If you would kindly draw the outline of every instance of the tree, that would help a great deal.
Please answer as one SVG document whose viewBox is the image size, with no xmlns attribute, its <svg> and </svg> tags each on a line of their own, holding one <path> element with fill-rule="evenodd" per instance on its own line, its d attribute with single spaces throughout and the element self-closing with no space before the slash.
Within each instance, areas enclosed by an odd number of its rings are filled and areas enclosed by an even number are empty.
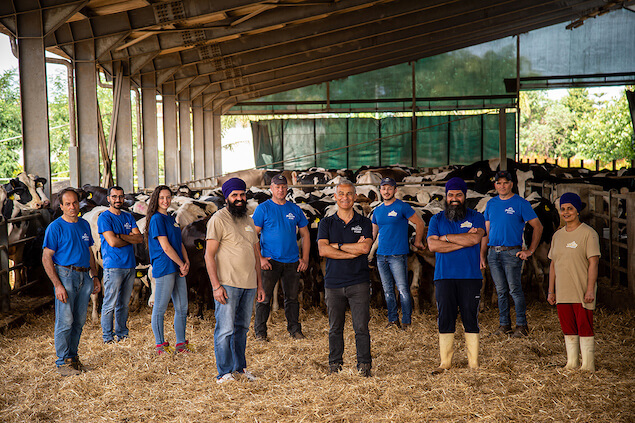
<svg viewBox="0 0 635 423">
<path fill-rule="evenodd" d="M 20 153 L 22 148 L 21 129 L 21 116 L 19 86 L 17 82 L 17 73 L 15 69 L 11 69 L 0 74 L 0 141 L 0 162 L 0 178 L 7 178 L 14 177 L 22 171 L 22 167 L 20 164 Z"/>
</svg>

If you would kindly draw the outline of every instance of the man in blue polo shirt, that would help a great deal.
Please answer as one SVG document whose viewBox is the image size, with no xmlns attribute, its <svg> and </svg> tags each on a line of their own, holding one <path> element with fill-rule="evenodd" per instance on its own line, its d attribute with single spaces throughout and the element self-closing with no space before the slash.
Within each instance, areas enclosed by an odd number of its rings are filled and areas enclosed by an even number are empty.
<svg viewBox="0 0 635 423">
<path fill-rule="evenodd" d="M 77 193 L 70 187 L 59 192 L 60 205 L 63 215 L 51 223 L 46 229 L 43 247 L 42 263 L 47 274 L 54 285 L 55 291 L 55 320 L 54 339 L 57 358 L 56 363 L 58 371 L 62 376 L 76 375 L 88 368 L 81 363 L 78 354 L 78 345 L 86 318 L 88 303 L 91 293 L 98 293 L 101 285 L 97 273 L 95 261 L 90 247 L 93 243 L 90 226 L 85 220 L 79 217 L 79 203 Z"/>
<path fill-rule="evenodd" d="M 347 303 L 350 307 L 353 326 L 355 333 L 357 356 L 357 369 L 364 377 L 370 377 L 372 363 L 368 325 L 370 318 L 369 306 L 370 290 L 369 271 L 367 257 L 372 245 L 372 225 L 369 219 L 360 215 L 352 209 L 356 198 L 355 186 L 349 181 L 344 181 L 336 186 L 335 198 L 339 209 L 336 214 L 326 217 L 320 221 L 318 231 L 318 246 L 320 256 L 326 257 L 325 296 L 329 320 L 329 373 L 337 373 L 342 369 L 344 345 L 343 331 Z"/>
<path fill-rule="evenodd" d="M 135 275 L 136 261 L 132 244 L 137 244 L 143 242 L 143 236 L 139 230 L 132 214 L 122 210 L 124 203 L 124 190 L 118 186 L 114 186 L 109 189 L 108 200 L 110 207 L 98 216 L 98 231 L 100 235 L 102 256 L 104 272 L 103 278 L 104 286 L 104 297 L 102 307 L 101 320 L 103 343 L 114 343 L 115 337 L 118 342 L 128 337 L 129 332 L 127 326 L 130 297 L 132 292 Z M 115 327 L 113 332 L 113 317 L 115 321 Z"/>
<path fill-rule="evenodd" d="M 503 169 L 495 174 L 495 186 L 498 196 L 488 201 L 484 214 L 487 233 L 481 241 L 481 268 L 485 268 L 485 262 L 489 263 L 490 272 L 497 291 L 499 312 L 499 329 L 493 334 L 498 335 L 511 334 L 515 339 L 528 335 L 528 326 L 526 316 L 526 304 L 521 281 L 523 261 L 528 259 L 536 250 L 541 238 L 543 227 L 529 202 L 518 195 L 512 192 L 513 184 L 511 173 Z M 531 246 L 527 249 L 523 249 L 523 233 L 526 222 L 533 227 Z M 514 302 L 516 314 L 516 328 L 512 334 L 509 301 L 510 293 Z"/>
<path fill-rule="evenodd" d="M 465 333 L 468 362 L 470 368 L 478 367 L 479 332 L 478 315 L 482 277 L 480 269 L 480 242 L 485 233 L 485 224 L 483 215 L 465 206 L 467 187 L 463 179 L 456 177 L 449 180 L 445 186 L 446 196 L 445 209 L 432 217 L 428 230 L 428 248 L 435 253 L 436 260 L 434 278 L 438 315 L 439 337 L 441 364 L 432 374 L 437 374 L 450 368 L 454 350 L 454 335 L 458 311 L 460 311 Z"/>
<path fill-rule="evenodd" d="M 380 185 L 380 193 L 383 199 L 383 203 L 374 209 L 372 219 L 374 240 L 378 237 L 377 264 L 386 301 L 389 321 L 387 327 L 397 326 L 405 330 L 411 325 L 412 302 L 409 289 L 407 263 L 410 249 L 408 233 L 409 221 L 416 225 L 414 247 L 423 249 L 422 239 L 425 226 L 424 222 L 415 212 L 410 205 L 396 198 L 395 194 L 397 189 L 395 180 L 388 177 L 381 180 Z M 402 312 L 402 325 L 399 324 L 399 318 L 395 294 L 395 284 L 399 290 Z"/>
<path fill-rule="evenodd" d="M 293 339 L 304 339 L 299 320 L 299 304 L 298 300 L 300 272 L 305 271 L 308 267 L 310 243 L 310 236 L 307 226 L 308 222 L 303 212 L 296 204 L 286 201 L 288 186 L 286 177 L 280 174 L 273 177 L 270 186 L 272 198 L 260 204 L 252 215 L 257 233 L 260 235 L 262 280 L 266 297 L 264 301 L 256 304 L 255 319 L 254 323 L 256 339 L 267 341 L 267 321 L 269 317 L 272 297 L 275 285 L 280 279 L 284 296 L 284 306 L 288 332 Z M 302 256 L 300 259 L 297 242 L 296 227 L 299 232 L 302 242 Z"/>
</svg>

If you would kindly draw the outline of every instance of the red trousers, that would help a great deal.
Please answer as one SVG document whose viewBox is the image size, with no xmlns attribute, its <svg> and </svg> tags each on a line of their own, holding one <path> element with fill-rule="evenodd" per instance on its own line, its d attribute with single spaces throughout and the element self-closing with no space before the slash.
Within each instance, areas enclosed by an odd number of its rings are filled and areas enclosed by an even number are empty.
<svg viewBox="0 0 635 423">
<path fill-rule="evenodd" d="M 563 303 L 561 304 L 557 304 L 557 311 L 562 330 L 565 335 L 578 335 L 582 337 L 587 337 L 594 336 L 593 327 L 593 310 L 586 309 L 579 303 Z"/>
</svg>

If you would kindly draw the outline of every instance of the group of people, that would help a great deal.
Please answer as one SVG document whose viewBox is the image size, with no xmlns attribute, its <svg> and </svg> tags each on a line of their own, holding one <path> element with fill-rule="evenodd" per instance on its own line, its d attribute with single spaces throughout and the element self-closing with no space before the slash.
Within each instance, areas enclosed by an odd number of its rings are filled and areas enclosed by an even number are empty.
<svg viewBox="0 0 635 423">
<path fill-rule="evenodd" d="M 307 270 L 311 245 L 306 216 L 296 204 L 287 201 L 288 184 L 284 175 L 276 175 L 270 185 L 272 197 L 258 206 L 251 218 L 247 212 L 245 181 L 232 177 L 221 186 L 227 205 L 210 218 L 207 225 L 205 259 L 215 304 L 214 347 L 219 384 L 242 378 L 255 381 L 256 376 L 247 369 L 245 350 L 251 317 L 256 301 L 254 327 L 256 340 L 266 342 L 270 305 L 277 280 L 281 282 L 288 333 L 292 339 L 305 339 L 300 323 L 298 297 L 300 272 Z M 543 228 L 528 202 L 512 192 L 513 182 L 509 172 L 499 171 L 494 179 L 498 196 L 489 201 L 484 215 L 466 207 L 467 185 L 461 178 L 452 178 L 445 184 L 445 208 L 431 219 L 427 233 L 427 248 L 436 254 L 435 281 L 441 363 L 433 375 L 451 368 L 456 320 L 460 311 L 464 327 L 469 367 L 478 368 L 479 333 L 478 316 L 483 269 L 488 262 L 499 298 L 500 326 L 496 333 L 520 337 L 528 335 L 525 302 L 520 281 L 522 263 L 536 251 Z M 392 178 L 383 178 L 379 186 L 383 203 L 374 210 L 372 221 L 353 210 L 356 197 L 355 184 L 344 180 L 335 187 L 336 213 L 319 221 L 317 240 L 318 254 L 326 259 L 325 296 L 329 322 L 329 373 L 338 373 L 343 367 L 345 308 L 350 307 L 357 354 L 357 370 L 365 377 L 371 376 L 372 363 L 370 333 L 370 282 L 368 254 L 377 239 L 377 263 L 387 304 L 388 326 L 407 330 L 411 323 L 412 306 L 407 275 L 407 256 L 410 250 L 409 221 L 415 226 L 413 247 L 423 249 L 424 223 L 411 206 L 395 197 L 397 185 Z M 131 215 L 123 210 L 124 191 L 118 186 L 110 188 L 108 194 L 109 208 L 98 217 L 104 273 L 104 297 L 101 320 L 104 343 L 120 342 L 128 338 L 127 317 L 135 264 L 133 244 L 147 242 L 156 287 L 151 322 L 157 354 L 191 352 L 185 331 L 188 301 L 185 278 L 191 265 L 181 238 L 181 228 L 168 212 L 173 197 L 170 188 L 161 184 L 150 197 L 143 235 Z M 89 224 L 79 216 L 78 195 L 71 187 L 59 193 L 63 215 L 46 228 L 42 263 L 55 288 L 55 344 L 58 372 L 65 377 L 88 369 L 79 359 L 78 348 L 90 295 L 101 290 L 96 261 L 90 249 L 93 241 Z M 582 351 L 582 369 L 594 370 L 593 314 L 599 256 L 599 238 L 593 229 L 579 221 L 583 203 L 575 193 L 562 195 L 559 206 L 566 225 L 555 234 L 549 256 L 552 260 L 548 301 L 557 306 L 568 355 L 567 368 L 577 368 Z M 173 349 L 164 338 L 164 316 L 171 297 L 173 303 L 176 343 Z M 523 248 L 522 233 L 526 222 L 534 228 L 531 244 Z M 516 328 L 512 332 L 508 297 L 511 293 L 516 309 Z M 394 287 L 399 291 L 402 315 L 400 324 Z"/>
</svg>

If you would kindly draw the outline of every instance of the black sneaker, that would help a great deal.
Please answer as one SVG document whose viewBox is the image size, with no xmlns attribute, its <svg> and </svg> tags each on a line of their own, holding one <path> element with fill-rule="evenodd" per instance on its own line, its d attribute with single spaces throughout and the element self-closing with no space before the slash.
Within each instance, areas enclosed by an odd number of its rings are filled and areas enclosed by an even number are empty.
<svg viewBox="0 0 635 423">
<path fill-rule="evenodd" d="M 339 373 L 342 369 L 342 364 L 340 363 L 333 363 L 329 364 L 329 374 L 334 374 Z"/>
<path fill-rule="evenodd" d="M 516 328 L 511 336 L 513 338 L 521 338 L 527 336 L 528 336 L 529 332 L 527 324 L 522 326 L 516 326 Z"/>
<path fill-rule="evenodd" d="M 401 328 L 401 325 L 399 321 L 396 321 L 392 322 L 388 322 L 388 325 L 387 323 L 386 328 L 397 327 L 397 328 Z"/>
<path fill-rule="evenodd" d="M 511 325 L 501 325 L 493 334 L 497 336 L 508 335 L 512 334 L 513 331 L 512 330 Z"/>
<path fill-rule="evenodd" d="M 370 377 L 372 376 L 371 371 L 371 363 L 359 363 L 358 366 L 358 370 L 360 374 L 364 377 Z"/>
</svg>

